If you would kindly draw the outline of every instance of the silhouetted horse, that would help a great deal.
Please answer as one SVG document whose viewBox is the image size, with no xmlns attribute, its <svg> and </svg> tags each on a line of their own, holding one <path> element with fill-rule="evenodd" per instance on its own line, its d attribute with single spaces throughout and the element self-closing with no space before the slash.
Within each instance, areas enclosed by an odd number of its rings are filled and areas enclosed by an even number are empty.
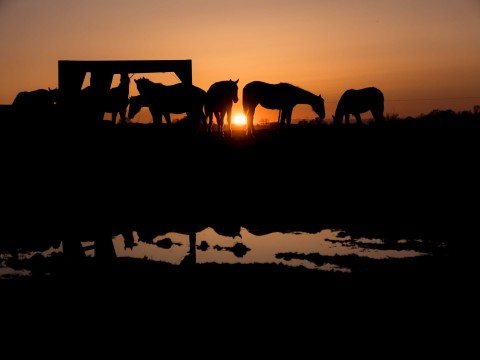
<svg viewBox="0 0 480 360">
<path fill-rule="evenodd" d="M 205 112 L 208 125 L 208 130 L 210 133 L 213 121 L 213 116 L 215 116 L 218 127 L 218 132 L 223 135 L 223 128 L 225 115 L 226 115 L 230 134 L 231 136 L 231 112 L 233 104 L 238 102 L 238 79 L 234 81 L 230 80 L 217 82 L 211 85 L 206 94 Z"/>
<path fill-rule="evenodd" d="M 157 115 L 162 114 L 165 118 L 167 124 L 171 124 L 170 114 L 179 114 L 186 113 L 189 120 L 197 131 L 198 125 L 201 121 L 207 131 L 206 117 L 204 111 L 206 96 L 206 91 L 200 88 L 190 84 L 180 83 L 172 85 L 166 85 L 159 83 L 155 83 L 145 78 L 141 78 L 135 81 L 140 95 L 144 96 L 147 103 L 152 113 Z"/>
<path fill-rule="evenodd" d="M 82 89 L 78 101 L 77 106 L 82 113 L 83 116 L 99 121 L 103 120 L 103 113 L 112 113 L 112 124 L 116 125 L 117 119 L 117 115 L 120 115 L 120 123 L 125 125 L 126 121 L 128 102 L 128 98 L 130 87 L 130 77 L 125 73 L 120 75 L 120 84 L 116 87 L 103 91 L 95 88 L 90 85 Z"/>
<path fill-rule="evenodd" d="M 112 123 L 115 124 L 117 115 L 119 113 L 121 125 L 126 123 L 126 114 L 127 108 L 129 101 L 129 94 L 130 78 L 127 73 L 122 73 L 119 86 L 110 89 L 105 106 L 105 112 L 112 113 Z"/>
<path fill-rule="evenodd" d="M 31 120 L 34 118 L 39 117 L 43 119 L 48 119 L 55 115 L 55 108 L 59 95 L 59 91 L 57 88 L 53 89 L 47 88 L 49 89 L 39 89 L 31 91 L 22 91 L 17 94 L 12 104 L 13 112 L 14 116 L 18 119 L 27 120 Z"/>
<path fill-rule="evenodd" d="M 155 105 L 151 106 L 150 102 L 148 97 L 139 95 L 129 97 L 129 105 L 128 110 L 127 117 L 129 121 L 133 119 L 140 111 L 144 107 L 148 107 L 152 115 L 152 119 L 154 124 L 162 124 L 162 117 L 166 117 L 164 118 L 167 119 L 169 114 L 162 114 L 159 110 Z"/>
<path fill-rule="evenodd" d="M 346 90 L 341 97 L 338 103 L 335 114 L 333 117 L 334 124 L 342 124 L 344 117 L 346 124 L 349 124 L 350 113 L 355 117 L 358 124 L 362 123 L 360 114 L 366 112 L 371 111 L 373 117 L 376 122 L 384 121 L 384 95 L 380 90 L 374 87 L 367 87 L 369 88 L 357 89 L 359 90 L 352 89 Z"/>
<path fill-rule="evenodd" d="M 325 115 L 324 99 L 320 95 L 316 95 L 299 87 L 286 83 L 271 84 L 259 81 L 254 81 L 247 84 L 243 89 L 243 109 L 247 119 L 247 135 L 252 135 L 254 131 L 253 120 L 256 106 L 260 105 L 265 108 L 270 109 L 279 109 L 279 114 L 278 123 L 281 130 L 286 120 L 287 126 L 290 126 L 293 108 L 298 104 L 307 104 L 311 106 L 314 112 L 318 114 L 320 119 L 324 119 Z"/>
<path fill-rule="evenodd" d="M 120 124 L 126 124 L 126 114 L 129 101 L 129 93 L 130 77 L 125 73 L 121 75 L 120 84 L 116 87 L 110 89 L 106 92 L 99 93 L 92 86 L 88 86 L 81 90 L 81 95 L 80 104 L 84 109 L 88 109 L 86 112 L 86 116 L 95 116 L 97 113 L 103 115 L 103 113 L 112 113 L 111 122 L 116 125 L 116 120 L 118 113 L 120 116 Z"/>
</svg>

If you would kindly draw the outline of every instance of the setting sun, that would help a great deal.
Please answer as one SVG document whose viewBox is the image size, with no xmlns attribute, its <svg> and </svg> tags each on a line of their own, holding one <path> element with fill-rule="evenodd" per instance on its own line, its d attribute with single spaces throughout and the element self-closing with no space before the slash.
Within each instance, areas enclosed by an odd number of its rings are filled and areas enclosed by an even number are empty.
<svg viewBox="0 0 480 360">
<path fill-rule="evenodd" d="M 246 116 L 242 114 L 234 114 L 232 120 L 232 124 L 237 125 L 245 125 L 246 123 Z"/>
</svg>

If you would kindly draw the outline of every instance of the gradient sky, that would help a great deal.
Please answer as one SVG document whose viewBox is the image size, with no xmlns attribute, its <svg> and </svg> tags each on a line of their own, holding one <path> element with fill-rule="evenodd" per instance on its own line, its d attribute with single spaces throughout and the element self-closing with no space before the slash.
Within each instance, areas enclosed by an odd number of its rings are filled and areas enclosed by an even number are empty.
<svg viewBox="0 0 480 360">
<path fill-rule="evenodd" d="M 217 80 L 239 79 L 240 101 L 234 105 L 234 112 L 241 112 L 241 90 L 247 82 L 258 80 L 275 83 L 288 82 L 323 96 L 326 102 L 326 120 L 331 119 L 340 96 L 346 89 L 376 86 L 385 93 L 385 113 L 406 117 L 429 113 L 432 109 L 463 111 L 480 104 L 480 0 L 404 0 L 400 1 L 354 0 L 140 0 L 133 1 L 111 0 L 0 0 L 0 28 L 2 51 L 0 57 L 0 104 L 11 104 L 18 91 L 58 87 L 58 60 L 133 60 L 192 59 L 193 83 L 206 90 Z M 293 119 L 312 119 L 316 116 L 306 104 L 294 108 Z M 179 82 L 172 73 L 158 75 L 150 74 L 134 75 L 134 79 L 144 75 L 156 81 Z M 276 120 L 278 112 L 265 110 L 259 106 L 255 115 L 255 123 L 264 118 Z M 136 95 L 136 89 L 132 88 L 131 95 Z"/>
</svg>

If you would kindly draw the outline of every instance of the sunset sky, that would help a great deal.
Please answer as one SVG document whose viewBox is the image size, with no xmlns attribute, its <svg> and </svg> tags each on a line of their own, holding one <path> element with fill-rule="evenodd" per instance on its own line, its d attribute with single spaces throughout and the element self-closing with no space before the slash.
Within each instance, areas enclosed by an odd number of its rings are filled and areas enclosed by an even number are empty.
<svg viewBox="0 0 480 360">
<path fill-rule="evenodd" d="M 58 86 L 58 60 L 192 60 L 194 84 L 206 90 L 217 80 L 239 79 L 240 101 L 234 105 L 234 112 L 241 112 L 241 90 L 249 81 L 260 80 L 273 83 L 288 82 L 322 96 L 326 103 L 326 120 L 331 119 L 340 96 L 346 89 L 376 86 L 385 93 L 385 114 L 397 114 L 402 117 L 419 115 L 436 109 L 471 110 L 480 103 L 480 0 L 408 0 L 396 1 L 374 0 L 244 0 L 240 1 L 218 0 L 86 0 L 80 1 L 58 0 L 0 0 L 0 29 L 2 48 L 0 59 L 0 104 L 11 104 L 17 92 Z M 133 78 L 145 76 L 155 81 L 179 82 L 173 73 L 159 74 L 135 74 Z M 295 107 L 293 119 L 312 119 L 316 116 L 308 105 Z M 255 122 L 266 118 L 275 122 L 278 113 L 257 107 Z M 131 95 L 138 94 L 132 81 Z"/>
</svg>

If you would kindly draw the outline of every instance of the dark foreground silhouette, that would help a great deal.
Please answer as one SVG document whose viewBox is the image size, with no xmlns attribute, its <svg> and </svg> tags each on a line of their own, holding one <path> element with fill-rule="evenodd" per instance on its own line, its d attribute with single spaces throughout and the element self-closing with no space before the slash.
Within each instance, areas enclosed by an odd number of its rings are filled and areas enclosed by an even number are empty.
<svg viewBox="0 0 480 360">
<path fill-rule="evenodd" d="M 262 308 L 269 321 L 315 317 L 318 325 L 329 304 L 345 316 L 360 316 L 360 323 L 384 318 L 373 309 L 388 309 L 389 324 L 429 318 L 429 325 L 438 324 L 438 310 L 446 317 L 469 310 L 474 290 L 473 270 L 476 260 L 477 219 L 469 204 L 478 201 L 478 175 L 476 171 L 479 123 L 478 114 L 455 114 L 451 112 L 435 112 L 420 119 L 406 119 L 362 126 L 298 125 L 281 134 L 270 128 L 258 128 L 254 138 L 244 136 L 244 130 L 226 138 L 209 133 L 185 133 L 173 123 L 169 130 L 161 126 L 135 124 L 86 127 L 62 124 L 2 124 L 2 230 L 0 237 L 2 253 L 30 250 L 37 252 L 62 243 L 64 253 L 48 258 L 35 257 L 16 264 L 33 270 L 33 277 L 0 280 L 2 309 L 16 309 L 12 314 L 30 314 L 67 308 L 82 313 L 74 303 L 81 302 L 84 309 L 116 309 L 129 312 L 151 303 L 159 318 L 174 311 L 222 319 L 226 316 L 254 320 L 253 309 Z M 400 263 L 395 261 L 369 262 L 353 257 L 340 259 L 351 264 L 354 272 L 345 274 L 268 264 L 235 265 L 219 264 L 197 264 L 190 256 L 180 266 L 140 259 L 116 258 L 110 249 L 112 236 L 138 231 L 146 239 L 169 230 L 192 234 L 208 225 L 225 234 L 234 234 L 240 225 L 257 234 L 279 231 L 318 231 L 322 229 L 340 229 L 356 237 L 379 238 L 386 244 L 421 241 L 443 250 L 437 254 Z M 87 241 L 96 243 L 96 258 L 84 258 L 80 246 Z M 285 257 L 307 258 L 321 263 L 321 254 L 278 254 Z M 192 241 L 190 255 L 198 244 Z"/>
</svg>

